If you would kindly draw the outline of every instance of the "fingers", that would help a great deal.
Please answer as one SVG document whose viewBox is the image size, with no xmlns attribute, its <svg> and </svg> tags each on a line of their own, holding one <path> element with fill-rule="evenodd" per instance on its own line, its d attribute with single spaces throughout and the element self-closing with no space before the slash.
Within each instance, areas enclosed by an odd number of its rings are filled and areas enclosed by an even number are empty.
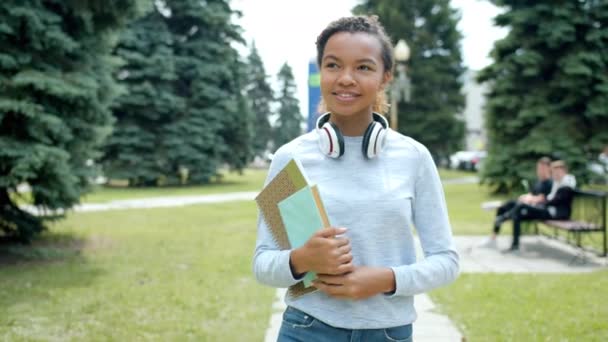
<svg viewBox="0 0 608 342">
<path fill-rule="evenodd" d="M 324 283 L 318 280 L 313 281 L 313 286 L 322 292 L 334 298 L 341 299 L 352 299 L 348 295 L 348 290 L 345 286 L 337 285 L 332 285 Z"/>
<path fill-rule="evenodd" d="M 350 253 L 352 249 L 348 240 L 341 242 L 341 245 L 338 245 L 336 251 L 337 251 L 337 255 L 341 255 L 350 254 Z"/>
<path fill-rule="evenodd" d="M 351 253 L 347 253 L 340 255 L 340 256 L 337 261 L 341 264 L 348 264 L 352 263 L 353 257 Z"/>
<path fill-rule="evenodd" d="M 340 266 L 327 268 L 317 273 L 321 274 L 328 275 L 333 275 L 342 276 L 354 271 L 355 270 L 355 266 L 354 265 L 351 260 L 351 262 L 339 265 Z"/>
<path fill-rule="evenodd" d="M 350 244 L 350 242 L 348 238 L 344 237 L 340 237 L 333 239 L 332 242 L 334 245 L 334 246 L 339 248 L 345 246 L 349 246 Z M 348 252 L 351 250 L 347 251 Z"/>
<path fill-rule="evenodd" d="M 320 237 L 323 237 L 327 238 L 334 237 L 337 235 L 343 234 L 348 230 L 345 228 L 341 228 L 343 227 L 338 228 L 334 227 L 327 227 L 329 228 L 324 228 L 316 232 L 315 236 L 316 235 Z"/>
<path fill-rule="evenodd" d="M 337 267 L 335 274 L 342 275 L 352 272 L 355 270 L 355 267 L 353 263 L 351 258 L 351 262 L 346 263 L 341 265 Z"/>
<path fill-rule="evenodd" d="M 344 285 L 345 278 L 342 276 L 336 275 L 320 274 L 322 275 L 317 275 L 317 279 L 315 279 L 315 280 L 327 285 Z"/>
</svg>

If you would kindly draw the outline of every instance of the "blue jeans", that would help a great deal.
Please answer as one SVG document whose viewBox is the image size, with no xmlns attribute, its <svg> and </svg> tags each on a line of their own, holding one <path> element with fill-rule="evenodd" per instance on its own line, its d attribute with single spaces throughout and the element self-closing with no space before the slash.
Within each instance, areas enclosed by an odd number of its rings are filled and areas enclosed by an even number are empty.
<svg viewBox="0 0 608 342">
<path fill-rule="evenodd" d="M 365 329 L 355 330 L 336 328 L 326 324 L 303 312 L 289 306 L 283 314 L 283 321 L 279 333 L 278 342 L 342 342 L 367 341 L 371 342 L 382 341 L 387 341 L 412 342 L 412 324 L 383 329 Z"/>
</svg>

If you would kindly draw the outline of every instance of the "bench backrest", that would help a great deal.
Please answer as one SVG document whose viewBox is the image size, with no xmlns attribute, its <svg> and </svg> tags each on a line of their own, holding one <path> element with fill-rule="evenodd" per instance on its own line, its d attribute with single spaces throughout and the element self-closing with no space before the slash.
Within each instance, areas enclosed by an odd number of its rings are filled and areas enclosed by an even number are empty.
<svg viewBox="0 0 608 342">
<path fill-rule="evenodd" d="M 606 229 L 606 205 L 607 195 L 605 192 L 584 190 L 574 190 L 574 196 L 572 206 L 572 211 L 571 218 L 572 220 L 588 222 L 604 230 Z"/>
</svg>

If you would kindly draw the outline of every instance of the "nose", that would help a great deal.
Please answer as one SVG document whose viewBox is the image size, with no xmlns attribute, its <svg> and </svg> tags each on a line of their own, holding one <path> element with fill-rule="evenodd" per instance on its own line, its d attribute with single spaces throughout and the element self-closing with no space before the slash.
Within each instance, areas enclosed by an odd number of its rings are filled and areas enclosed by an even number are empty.
<svg viewBox="0 0 608 342">
<path fill-rule="evenodd" d="M 355 80 L 350 69 L 346 68 L 341 72 L 341 73 L 338 80 L 339 85 L 344 86 L 346 86 L 351 85 L 355 83 Z"/>
</svg>

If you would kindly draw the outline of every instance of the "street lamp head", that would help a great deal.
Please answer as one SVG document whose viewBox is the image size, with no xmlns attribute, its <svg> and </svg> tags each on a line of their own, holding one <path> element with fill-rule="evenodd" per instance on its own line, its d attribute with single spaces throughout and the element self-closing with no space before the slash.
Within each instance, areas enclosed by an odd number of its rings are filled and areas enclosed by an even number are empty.
<svg viewBox="0 0 608 342">
<path fill-rule="evenodd" d="M 395 57 L 398 62 L 406 62 L 409 60 L 410 54 L 410 49 L 406 42 L 402 39 L 400 39 L 395 47 L 394 52 Z"/>
</svg>

